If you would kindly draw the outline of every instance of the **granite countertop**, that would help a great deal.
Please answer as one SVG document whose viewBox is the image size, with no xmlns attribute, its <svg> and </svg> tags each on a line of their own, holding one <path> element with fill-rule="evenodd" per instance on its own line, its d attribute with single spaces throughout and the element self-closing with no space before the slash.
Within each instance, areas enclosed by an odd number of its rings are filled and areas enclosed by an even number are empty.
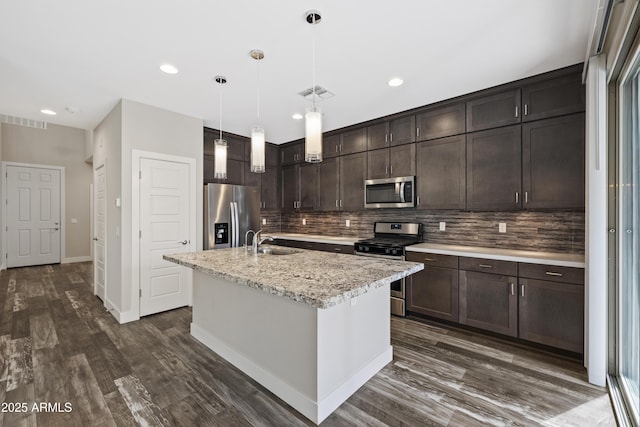
<svg viewBox="0 0 640 427">
<path fill-rule="evenodd" d="M 585 259 L 584 255 L 576 254 L 568 254 L 549 252 L 544 252 L 494 248 L 426 243 L 418 244 L 409 246 L 405 250 L 412 252 L 419 252 L 439 254 L 480 258 L 549 265 L 581 268 L 585 268 Z"/>
<path fill-rule="evenodd" d="M 164 255 L 164 259 L 193 269 L 211 275 L 310 305 L 321 309 L 333 306 L 388 283 L 400 279 L 423 269 L 423 263 L 399 261 L 360 256 L 299 249 L 274 247 L 281 251 L 286 250 L 293 253 L 285 255 L 255 254 L 245 252 L 245 248 L 234 248 L 168 255 Z"/>
<path fill-rule="evenodd" d="M 277 232 L 275 233 L 266 233 L 263 235 L 269 235 L 276 239 L 291 240 L 308 242 L 319 243 L 338 244 L 340 245 L 353 246 L 355 242 L 362 239 L 358 237 L 344 237 L 336 236 L 318 235 L 298 233 L 283 233 Z"/>
</svg>

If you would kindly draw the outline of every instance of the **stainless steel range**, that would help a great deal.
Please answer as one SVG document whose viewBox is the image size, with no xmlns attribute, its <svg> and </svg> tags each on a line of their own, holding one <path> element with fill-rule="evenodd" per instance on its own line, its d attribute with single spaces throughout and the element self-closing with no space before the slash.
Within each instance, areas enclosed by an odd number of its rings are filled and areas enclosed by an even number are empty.
<svg viewBox="0 0 640 427">
<path fill-rule="evenodd" d="M 419 223 L 393 222 L 376 222 L 374 225 L 374 238 L 354 242 L 355 255 L 376 257 L 390 259 L 405 260 L 405 247 L 422 241 L 423 225 Z M 391 283 L 391 313 L 400 316 L 405 316 L 405 278 Z"/>
</svg>

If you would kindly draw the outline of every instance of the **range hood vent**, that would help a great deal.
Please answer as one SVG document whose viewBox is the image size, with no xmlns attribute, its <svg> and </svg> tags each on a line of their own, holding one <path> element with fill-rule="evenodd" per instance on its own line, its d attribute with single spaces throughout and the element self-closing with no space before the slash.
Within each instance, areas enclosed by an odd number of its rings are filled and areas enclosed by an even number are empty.
<svg viewBox="0 0 640 427">
<path fill-rule="evenodd" d="M 0 114 L 0 123 L 5 123 L 34 128 L 41 129 L 47 129 L 47 122 L 8 115 Z"/>
<path fill-rule="evenodd" d="M 319 85 L 315 85 L 315 92 L 316 102 L 328 99 L 336 95 L 325 88 Z M 305 98 L 306 100 L 313 101 L 313 96 L 314 88 L 311 87 L 300 92 L 299 91 L 299 95 Z"/>
</svg>

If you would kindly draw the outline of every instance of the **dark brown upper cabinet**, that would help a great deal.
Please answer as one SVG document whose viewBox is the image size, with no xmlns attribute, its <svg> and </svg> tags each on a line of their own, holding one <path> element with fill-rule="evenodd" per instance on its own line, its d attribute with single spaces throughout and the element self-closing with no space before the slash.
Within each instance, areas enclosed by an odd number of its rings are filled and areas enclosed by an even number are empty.
<svg viewBox="0 0 640 427">
<path fill-rule="evenodd" d="M 387 122 L 383 122 L 378 124 L 372 125 L 367 128 L 367 149 L 372 150 L 389 147 L 388 136 L 388 129 L 389 127 Z"/>
<path fill-rule="evenodd" d="M 300 140 L 292 143 L 288 143 L 280 147 L 281 157 L 281 164 L 286 165 L 295 164 L 304 161 L 304 141 Z"/>
<path fill-rule="evenodd" d="M 323 159 L 328 158 L 336 157 L 340 155 L 340 134 L 335 134 L 330 136 L 323 136 L 322 147 L 323 145 Z"/>
<path fill-rule="evenodd" d="M 298 169 L 299 165 L 286 165 L 280 168 L 281 176 L 281 205 L 282 210 L 287 211 L 293 211 L 297 209 L 299 200 L 299 174 Z"/>
<path fill-rule="evenodd" d="M 339 167 L 340 157 L 334 157 L 323 160 L 318 166 L 318 182 L 319 186 L 318 203 L 318 209 L 321 211 L 338 211 L 339 209 L 340 194 L 339 177 L 340 172 Z"/>
<path fill-rule="evenodd" d="M 265 210 L 276 210 L 280 208 L 278 186 L 278 167 L 267 165 L 265 173 L 260 174 L 261 186 L 261 208 Z"/>
<path fill-rule="evenodd" d="M 523 144 L 523 190 L 524 194 L 523 205 L 524 209 L 545 208 L 584 208 L 585 198 L 585 160 L 584 139 L 585 117 L 584 113 L 570 115 L 522 124 Z"/>
<path fill-rule="evenodd" d="M 415 116 L 411 115 L 391 120 L 388 123 L 389 135 L 388 139 L 391 146 L 415 142 L 416 139 Z"/>
<path fill-rule="evenodd" d="M 299 181 L 299 192 L 300 190 L 298 209 L 301 210 L 316 210 L 318 203 L 317 199 L 318 191 L 318 163 L 307 163 L 305 162 L 298 165 L 299 175 L 298 177 Z"/>
<path fill-rule="evenodd" d="M 343 155 L 366 151 L 367 149 L 367 128 L 358 128 L 342 133 L 341 136 L 341 154 Z"/>
<path fill-rule="evenodd" d="M 416 164 L 417 178 L 416 186 L 417 208 L 422 209 L 465 209 L 466 195 L 466 187 L 465 178 L 466 170 L 465 135 L 460 135 L 421 142 L 417 144 Z"/>
<path fill-rule="evenodd" d="M 520 97 L 520 88 L 511 90 L 487 96 L 481 97 L 471 100 L 466 103 L 466 131 L 471 132 L 515 124 L 520 122 L 521 118 Z"/>
<path fill-rule="evenodd" d="M 367 162 L 368 168 L 367 173 L 368 179 L 384 178 L 406 176 L 415 176 L 415 157 L 416 149 L 415 144 L 404 144 L 406 145 L 395 146 L 388 148 L 377 150 L 367 151 Z"/>
<path fill-rule="evenodd" d="M 266 146 L 265 157 L 265 161 L 266 165 L 278 166 L 280 161 L 280 149 L 278 145 L 267 143 Z M 247 160 L 250 161 L 250 155 Z"/>
<path fill-rule="evenodd" d="M 467 172 L 466 176 L 467 188 L 467 209 L 472 210 L 516 210 L 522 207 L 521 182 L 521 125 L 500 128 L 467 134 Z"/>
<path fill-rule="evenodd" d="M 364 210 L 364 183 L 367 173 L 367 153 L 357 153 L 340 157 L 340 199 L 339 203 L 341 210 L 350 211 Z"/>
<path fill-rule="evenodd" d="M 522 91 L 522 101 L 523 105 L 522 118 L 524 122 L 585 111 L 585 87 L 582 82 L 580 73 L 570 75 L 556 78 L 529 85 L 523 86 Z"/>
<path fill-rule="evenodd" d="M 465 132 L 466 128 L 465 118 L 466 112 L 466 108 L 464 102 L 460 104 L 432 109 L 417 114 L 416 117 L 416 140 L 421 141 L 461 134 Z"/>
</svg>

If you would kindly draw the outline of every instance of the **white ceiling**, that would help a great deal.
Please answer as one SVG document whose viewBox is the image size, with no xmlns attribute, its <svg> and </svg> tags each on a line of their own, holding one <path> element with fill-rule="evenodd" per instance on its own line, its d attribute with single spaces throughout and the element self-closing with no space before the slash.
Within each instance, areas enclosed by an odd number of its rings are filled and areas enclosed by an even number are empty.
<svg viewBox="0 0 640 427">
<path fill-rule="evenodd" d="M 312 86 L 312 39 L 316 40 L 316 82 L 337 95 L 320 103 L 324 114 L 324 130 L 331 130 L 584 61 L 597 0 L 401 0 L 397 1 L 293 0 L 260 1 L 166 0 L 3 0 L 0 30 L 0 113 L 92 130 L 116 104 L 121 97 L 203 119 L 206 125 L 217 127 L 219 116 L 218 97 L 221 87 L 213 82 L 214 75 L 225 75 L 229 82 L 223 89 L 223 129 L 247 136 L 256 122 L 256 88 L 258 65 L 249 55 L 251 49 L 263 49 L 266 58 L 260 62 L 261 118 L 269 142 L 281 143 L 303 137 L 303 122 L 291 119 L 293 112 L 302 112 L 309 103 L 296 93 Z M 322 23 L 313 27 L 304 20 L 305 11 L 317 8 L 322 14 Z M 158 66 L 169 61 L 181 70 L 176 76 L 162 73 Z M 393 76 L 404 78 L 404 85 L 392 89 L 386 82 Z M 59 112 L 54 118 L 39 113 L 45 107 Z M 76 113 L 65 112 L 65 106 L 79 109 Z"/>
</svg>

